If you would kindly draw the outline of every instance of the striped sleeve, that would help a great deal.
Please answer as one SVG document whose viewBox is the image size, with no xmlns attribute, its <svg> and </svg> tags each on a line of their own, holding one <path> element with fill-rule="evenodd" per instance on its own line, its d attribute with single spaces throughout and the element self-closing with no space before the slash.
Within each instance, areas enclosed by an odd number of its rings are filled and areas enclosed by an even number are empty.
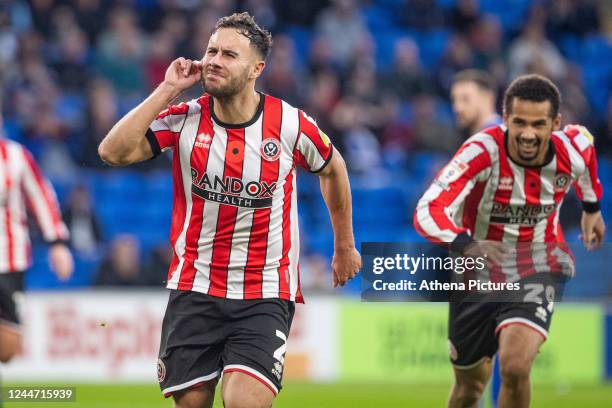
<svg viewBox="0 0 612 408">
<path fill-rule="evenodd" d="M 300 110 L 298 113 L 299 117 L 299 129 L 298 138 L 293 151 L 294 161 L 298 163 L 301 167 L 314 173 L 320 172 L 330 162 L 333 152 L 333 146 L 329 138 L 317 125 L 313 119 Z"/>
<path fill-rule="evenodd" d="M 482 143 L 477 141 L 468 140 L 459 150 L 448 164 L 440 171 L 431 185 L 419 201 L 413 217 L 413 221 L 416 229 L 421 235 L 432 242 L 441 243 L 450 243 L 458 249 L 471 241 L 470 235 L 468 230 L 454 222 L 453 215 L 466 199 L 477 182 L 488 178 L 491 167 L 491 156 Z"/>
<path fill-rule="evenodd" d="M 40 227 L 45 241 L 51 243 L 61 241 L 65 241 L 69 238 L 68 230 L 61 218 L 61 214 L 55 192 L 49 181 L 43 175 L 34 160 L 31 154 L 26 148 L 22 147 L 24 159 L 24 165 L 22 181 L 22 187 L 27 199 Z"/>
<path fill-rule="evenodd" d="M 151 124 L 147 132 L 146 136 L 151 146 L 154 156 L 156 156 L 166 149 L 176 147 L 180 133 L 188 113 L 189 107 L 185 102 L 180 104 L 171 106 L 161 112 Z"/>
<path fill-rule="evenodd" d="M 588 212 L 595 212 L 599 211 L 599 203 L 603 194 L 603 190 L 601 182 L 598 177 L 597 166 L 597 161 L 593 137 L 586 127 L 577 125 L 568 125 L 563 130 L 571 142 L 572 146 L 576 149 L 583 159 L 585 164 L 583 173 L 578 175 L 577 181 L 574 184 L 578 195 L 583 204 L 583 209 Z"/>
</svg>

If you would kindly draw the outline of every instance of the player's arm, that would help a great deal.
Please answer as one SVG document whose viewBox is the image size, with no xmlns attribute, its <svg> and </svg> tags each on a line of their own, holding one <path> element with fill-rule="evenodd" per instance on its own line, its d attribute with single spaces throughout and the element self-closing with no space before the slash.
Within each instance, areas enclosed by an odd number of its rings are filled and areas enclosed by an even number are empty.
<svg viewBox="0 0 612 408">
<path fill-rule="evenodd" d="M 69 278 L 73 271 L 74 261 L 66 243 L 69 237 L 68 230 L 61 218 L 61 214 L 55 193 L 50 183 L 42 174 L 29 151 L 22 147 L 24 161 L 22 187 L 30 208 L 34 214 L 46 242 L 50 243 L 49 254 L 49 262 L 52 269 L 60 279 L 65 280 Z"/>
<path fill-rule="evenodd" d="M 598 176 L 596 152 L 593 141 L 593 137 L 585 127 L 576 125 L 569 125 L 564 128 L 564 133 L 569 137 L 572 144 L 581 155 L 585 163 L 584 171 L 578 177 L 574 185 L 583 208 L 581 220 L 581 227 L 582 239 L 585 246 L 589 250 L 597 248 L 603 244 L 605 232 L 605 224 L 600 209 L 600 203 L 603 193 L 603 188 Z"/>
<path fill-rule="evenodd" d="M 355 247 L 352 224 L 352 208 L 349 178 L 345 163 L 338 151 L 334 148 L 328 136 L 320 130 L 314 120 L 299 110 L 299 126 L 300 130 L 293 153 L 295 162 L 305 169 L 320 176 L 320 188 L 331 218 L 334 236 L 334 253 L 332 261 L 333 286 L 343 285 L 357 273 L 361 266 L 361 258 Z"/>
<path fill-rule="evenodd" d="M 149 159 L 153 157 L 155 152 L 151 142 L 147 137 L 151 125 L 158 116 L 177 96 L 200 80 L 202 68 L 201 62 L 188 60 L 184 58 L 178 58 L 172 62 L 166 72 L 164 80 L 150 96 L 124 116 L 109 132 L 103 140 L 98 149 L 98 153 L 103 161 L 110 165 L 117 166 L 123 166 Z M 155 142 L 155 147 L 159 147 L 159 140 Z"/>
<path fill-rule="evenodd" d="M 332 262 L 333 281 L 334 287 L 344 285 L 349 279 L 353 278 L 361 267 L 361 258 L 355 246 L 352 223 L 352 204 L 349 179 L 345 163 L 340 154 L 334 148 L 330 162 L 319 172 L 321 192 L 329 212 L 334 233 L 334 254 Z"/>
<path fill-rule="evenodd" d="M 457 224 L 451 215 L 456 212 L 475 186 L 476 182 L 487 178 L 490 172 L 491 162 L 490 155 L 482 143 L 468 140 L 460 149 L 449 163 L 443 168 L 418 202 L 413 218 L 414 225 L 418 233 L 430 241 L 448 246 L 452 249 L 464 253 L 467 247 L 473 246 L 474 241 L 467 229 Z M 490 244 L 489 252 L 498 250 Z"/>
</svg>

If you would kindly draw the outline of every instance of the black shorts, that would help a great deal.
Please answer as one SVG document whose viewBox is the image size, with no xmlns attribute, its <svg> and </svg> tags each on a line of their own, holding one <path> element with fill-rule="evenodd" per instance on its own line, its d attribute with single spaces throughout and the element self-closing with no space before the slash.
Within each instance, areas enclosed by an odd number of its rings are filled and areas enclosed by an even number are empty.
<svg viewBox="0 0 612 408">
<path fill-rule="evenodd" d="M 286 343 L 294 312 L 294 303 L 276 298 L 270 299 L 240 300 L 215 297 L 197 292 L 172 290 L 163 322 L 158 365 L 158 378 L 163 395 L 168 398 L 174 392 L 196 386 L 208 381 L 216 380 L 223 373 L 235 371 L 250 375 L 265 385 L 276 395 L 281 388 Z"/>
<path fill-rule="evenodd" d="M 500 301 L 497 293 L 487 294 L 477 297 L 470 297 L 463 300 L 449 302 L 449 319 L 448 323 L 449 339 L 449 354 L 451 362 L 456 368 L 469 369 L 479 364 L 484 358 L 492 358 L 498 350 L 498 336 L 501 330 L 508 325 L 517 324 L 524 325 L 536 331 L 546 340 L 552 319 L 554 302 L 560 298 L 563 288 L 562 280 L 550 275 L 540 274 L 520 281 L 521 289 L 510 295 L 513 301 Z"/>
<path fill-rule="evenodd" d="M 15 299 L 15 294 L 23 291 L 24 283 L 24 273 L 21 272 L 0 273 L 0 323 L 11 327 L 18 328 L 20 323 L 19 315 Z"/>
</svg>

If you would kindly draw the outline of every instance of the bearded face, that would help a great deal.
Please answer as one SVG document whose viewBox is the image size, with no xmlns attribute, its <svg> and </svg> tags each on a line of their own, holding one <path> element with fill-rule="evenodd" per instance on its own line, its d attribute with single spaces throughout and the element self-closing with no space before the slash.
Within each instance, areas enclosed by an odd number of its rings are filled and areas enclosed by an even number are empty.
<svg viewBox="0 0 612 408">
<path fill-rule="evenodd" d="M 211 37 L 203 59 L 202 82 L 205 91 L 216 98 L 226 98 L 231 97 L 241 92 L 250 80 L 255 78 L 253 69 L 258 62 L 257 54 L 250 45 L 249 39 L 234 29 L 224 28 L 215 32 Z"/>
</svg>

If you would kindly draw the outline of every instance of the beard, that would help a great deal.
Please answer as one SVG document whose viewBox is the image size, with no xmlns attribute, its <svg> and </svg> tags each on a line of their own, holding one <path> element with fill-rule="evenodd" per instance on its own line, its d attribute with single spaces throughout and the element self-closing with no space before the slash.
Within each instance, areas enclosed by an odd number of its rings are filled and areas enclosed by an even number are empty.
<svg viewBox="0 0 612 408">
<path fill-rule="evenodd" d="M 542 143 L 537 139 L 532 142 L 523 142 L 519 137 L 516 142 L 518 147 L 517 151 L 519 156 L 521 160 L 527 161 L 531 161 L 537 158 L 537 157 L 540 152 Z M 521 146 L 523 143 L 531 147 L 532 153 L 526 153 L 521 150 Z"/>
<path fill-rule="evenodd" d="M 216 98 L 221 99 L 227 99 L 232 97 L 236 95 L 242 91 L 245 87 L 248 81 L 248 76 L 245 70 L 241 75 L 231 78 L 227 79 L 226 85 L 221 86 L 217 84 L 209 83 L 208 86 L 205 78 L 205 74 L 203 71 L 201 81 L 205 92 Z"/>
</svg>

